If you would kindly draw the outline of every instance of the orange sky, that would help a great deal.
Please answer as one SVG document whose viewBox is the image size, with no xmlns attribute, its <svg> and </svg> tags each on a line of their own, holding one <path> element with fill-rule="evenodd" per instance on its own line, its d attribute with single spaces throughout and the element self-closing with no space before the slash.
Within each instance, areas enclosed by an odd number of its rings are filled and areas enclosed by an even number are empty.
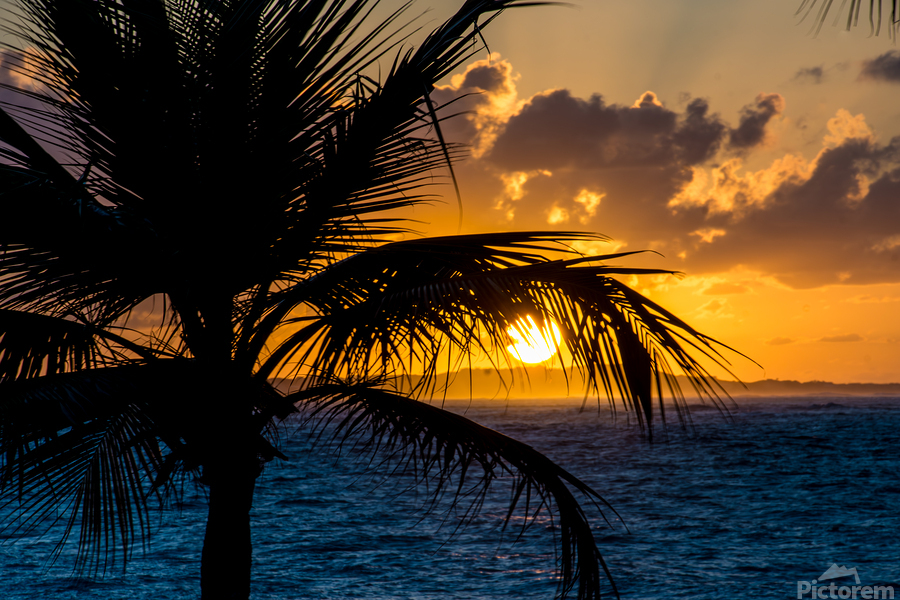
<svg viewBox="0 0 900 600">
<path fill-rule="evenodd" d="M 626 262 L 685 272 L 684 278 L 665 276 L 633 280 L 633 285 L 704 332 L 754 358 L 763 368 L 734 356 L 734 372 L 747 382 L 767 378 L 848 382 L 900 382 L 900 82 L 900 53 L 884 33 L 872 38 L 865 24 L 850 32 L 827 25 L 816 38 L 794 14 L 800 1 L 632 0 L 615 2 L 586 0 L 576 7 L 531 7 L 507 12 L 483 32 L 494 54 L 482 51 L 432 94 L 442 104 L 464 96 L 451 110 L 472 112 L 443 125 L 447 138 L 472 145 L 471 157 L 457 167 L 464 203 L 463 233 L 518 229 L 582 230 L 607 234 L 613 242 L 581 249 L 602 253 L 618 249 L 658 251 Z M 448 186 L 446 204 L 417 208 L 412 215 L 426 234 L 456 233 L 459 215 Z M 420 0 L 409 16 L 428 10 L 417 22 L 427 32 L 457 8 L 462 0 Z M 402 4 L 397 0 L 381 0 L 377 13 L 384 14 Z"/>
<path fill-rule="evenodd" d="M 815 39 L 793 14 L 797 6 L 781 1 L 730 3 L 691 0 L 584 3 L 580 8 L 542 7 L 510 11 L 484 32 L 494 56 L 483 52 L 433 94 L 440 103 L 471 93 L 455 105 L 473 112 L 445 125 L 445 135 L 472 145 L 472 157 L 458 167 L 465 209 L 463 232 L 537 228 L 598 231 L 615 239 L 597 251 L 651 249 L 661 252 L 628 262 L 686 272 L 685 278 L 655 277 L 632 282 L 641 290 L 701 330 L 757 360 L 764 370 L 736 357 L 735 373 L 747 381 L 769 378 L 846 382 L 900 382 L 900 137 L 900 66 L 900 55 L 885 34 L 869 38 L 867 25 L 848 32 L 828 26 Z M 454 233 L 458 222 L 455 201 L 444 206 L 416 211 L 426 233 Z M 444 1 L 434 11 L 435 20 L 457 4 Z"/>
</svg>

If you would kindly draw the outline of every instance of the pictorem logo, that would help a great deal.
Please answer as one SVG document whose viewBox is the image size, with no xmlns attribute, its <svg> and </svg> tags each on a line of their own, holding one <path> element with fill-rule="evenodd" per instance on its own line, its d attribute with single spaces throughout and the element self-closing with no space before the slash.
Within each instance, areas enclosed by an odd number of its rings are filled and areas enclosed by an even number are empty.
<svg viewBox="0 0 900 600">
<path fill-rule="evenodd" d="M 797 581 L 797 600 L 812 599 L 848 599 L 879 600 L 894 598 L 894 588 L 890 586 L 878 586 L 860 585 L 860 579 L 857 568 L 849 568 L 833 563 L 825 572 L 816 579 L 809 581 Z"/>
</svg>

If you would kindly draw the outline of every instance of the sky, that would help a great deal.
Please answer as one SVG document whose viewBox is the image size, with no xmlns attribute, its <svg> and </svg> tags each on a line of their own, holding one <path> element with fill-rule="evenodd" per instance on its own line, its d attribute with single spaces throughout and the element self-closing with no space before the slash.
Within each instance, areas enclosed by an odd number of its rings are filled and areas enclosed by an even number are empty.
<svg viewBox="0 0 900 600">
<path fill-rule="evenodd" d="M 900 51 L 884 31 L 873 37 L 865 20 L 849 32 L 828 22 L 816 36 L 795 13 L 800 3 L 781 0 L 586 0 L 572 5 L 530 7 L 507 11 L 483 31 L 490 50 L 480 50 L 431 94 L 434 101 L 464 115 L 443 122 L 448 139 L 469 145 L 469 156 L 456 166 L 463 199 L 462 233 L 544 229 L 603 233 L 611 241 L 582 245 L 584 253 L 653 250 L 616 264 L 669 269 L 680 274 L 633 278 L 629 283 L 700 330 L 759 362 L 730 355 L 734 374 L 747 382 L 766 378 L 847 382 L 900 382 L 900 101 Z M 431 235 L 456 234 L 460 216 L 451 190 L 444 186 L 445 202 L 414 210 L 418 230 Z M 460 0 L 418 0 L 408 14 L 427 32 L 459 8 Z M 381 0 L 376 11 L 384 15 L 402 4 L 397 0 Z"/>
<path fill-rule="evenodd" d="M 469 113 L 444 123 L 445 136 L 470 145 L 470 157 L 456 167 L 464 204 L 462 233 L 540 229 L 600 232 L 612 240 L 582 247 L 587 252 L 648 249 L 656 252 L 616 263 L 681 271 L 682 276 L 645 276 L 628 282 L 705 333 L 753 358 L 760 366 L 731 354 L 735 375 L 750 382 L 763 378 L 847 382 L 900 382 L 900 94 L 900 52 L 884 30 L 874 37 L 865 21 L 849 32 L 828 22 L 816 36 L 795 13 L 800 3 L 779 1 L 633 0 L 584 2 L 576 6 L 533 7 L 505 12 L 483 32 L 491 52 L 482 51 L 433 92 L 435 101 Z M 430 234 L 455 233 L 460 215 L 449 191 L 446 205 L 416 209 L 423 231 Z M 434 24 L 457 5 L 440 1 L 423 21 Z"/>
</svg>

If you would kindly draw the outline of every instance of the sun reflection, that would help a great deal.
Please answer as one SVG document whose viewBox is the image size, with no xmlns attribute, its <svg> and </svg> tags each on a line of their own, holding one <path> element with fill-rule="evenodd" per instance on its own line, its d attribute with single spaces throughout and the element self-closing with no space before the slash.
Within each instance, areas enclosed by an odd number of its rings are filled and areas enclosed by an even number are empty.
<svg viewBox="0 0 900 600">
<path fill-rule="evenodd" d="M 527 316 L 518 320 L 514 325 L 508 328 L 507 333 L 513 339 L 513 344 L 507 346 L 507 350 L 522 362 L 534 364 L 546 361 L 554 355 L 561 340 L 560 331 L 556 323 L 548 320 L 549 327 L 539 327 L 531 316 Z"/>
</svg>

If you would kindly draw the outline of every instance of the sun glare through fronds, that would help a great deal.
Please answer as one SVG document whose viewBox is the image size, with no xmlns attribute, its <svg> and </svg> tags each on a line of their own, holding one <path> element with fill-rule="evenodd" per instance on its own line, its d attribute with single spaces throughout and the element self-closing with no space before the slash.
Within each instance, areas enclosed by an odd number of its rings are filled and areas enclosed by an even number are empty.
<svg viewBox="0 0 900 600">
<path fill-rule="evenodd" d="M 512 326 L 506 331 L 514 343 L 506 347 L 510 353 L 522 362 L 534 364 L 549 360 L 555 353 L 561 339 L 560 331 L 556 323 L 549 321 L 547 326 L 542 327 L 538 326 L 532 317 L 528 316 L 520 319 Z"/>
</svg>

